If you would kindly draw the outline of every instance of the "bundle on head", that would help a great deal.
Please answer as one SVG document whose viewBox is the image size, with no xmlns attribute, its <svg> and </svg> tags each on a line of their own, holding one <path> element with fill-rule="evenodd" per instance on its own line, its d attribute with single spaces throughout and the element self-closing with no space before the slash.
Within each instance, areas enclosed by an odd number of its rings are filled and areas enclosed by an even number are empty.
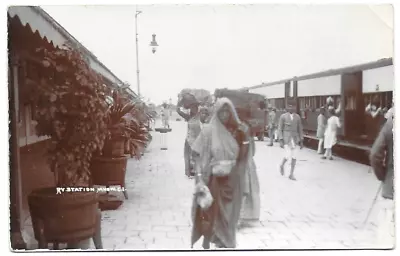
<svg viewBox="0 0 400 256">
<path fill-rule="evenodd" d="M 189 108 L 194 105 L 208 105 L 212 103 L 212 99 L 211 95 L 207 90 L 201 89 L 184 89 L 179 93 L 178 98 L 178 103 L 184 107 L 185 108 Z"/>
</svg>

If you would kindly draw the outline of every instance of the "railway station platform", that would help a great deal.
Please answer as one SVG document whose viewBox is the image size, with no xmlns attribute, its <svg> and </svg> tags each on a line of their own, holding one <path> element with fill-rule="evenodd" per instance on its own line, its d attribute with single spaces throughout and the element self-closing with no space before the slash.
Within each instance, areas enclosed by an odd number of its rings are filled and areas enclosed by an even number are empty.
<svg viewBox="0 0 400 256">
<path fill-rule="evenodd" d="M 379 206 L 374 208 L 366 225 L 362 225 L 380 184 L 369 171 L 369 166 L 350 161 L 337 157 L 333 160 L 322 160 L 315 150 L 305 148 L 299 151 L 297 168 L 295 174 L 297 181 L 288 180 L 289 165 L 285 176 L 281 176 L 278 167 L 284 152 L 277 143 L 272 147 L 267 146 L 267 141 L 257 141 L 255 159 L 260 186 L 261 208 L 260 220 L 256 222 L 250 227 L 239 230 L 237 235 L 238 249 L 331 249 L 386 248 L 376 240 Z M 153 140 L 147 152 L 141 160 L 129 159 L 126 181 L 126 187 L 129 197 L 118 210 L 103 212 L 102 221 L 103 244 L 105 249 L 118 250 L 176 250 L 181 249 L 190 250 L 191 220 L 191 208 L 194 180 L 188 179 L 184 173 L 183 148 L 187 122 L 171 121 L 172 132 L 168 134 L 168 150 L 160 150 L 161 137 L 160 133 L 153 133 Z M 201 240 L 193 248 L 201 250 Z M 157 128 L 161 122 L 157 122 Z"/>
</svg>

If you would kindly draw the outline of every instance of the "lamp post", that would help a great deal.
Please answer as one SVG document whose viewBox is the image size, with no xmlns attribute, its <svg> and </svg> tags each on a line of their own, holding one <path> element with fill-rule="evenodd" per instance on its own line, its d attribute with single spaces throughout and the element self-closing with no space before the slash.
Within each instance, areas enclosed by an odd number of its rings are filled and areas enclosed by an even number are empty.
<svg viewBox="0 0 400 256">
<path fill-rule="evenodd" d="M 138 15 L 142 13 L 141 11 L 136 11 L 135 16 L 135 25 L 136 43 L 136 55 L 137 73 L 137 89 L 139 100 L 140 98 L 140 86 L 139 69 L 139 61 L 138 44 L 138 32 L 137 21 Z"/>
<path fill-rule="evenodd" d="M 137 22 L 138 16 L 143 12 L 141 11 L 136 11 L 135 16 L 135 25 L 136 43 L 136 56 L 137 72 L 137 89 L 139 100 L 141 95 L 140 92 L 140 82 L 139 59 L 138 40 L 138 29 Z M 154 33 L 152 36 L 152 40 L 150 44 L 151 47 L 152 45 L 152 49 L 153 55 L 156 51 L 156 47 L 157 49 L 158 45 L 155 38 L 156 36 Z"/>
</svg>

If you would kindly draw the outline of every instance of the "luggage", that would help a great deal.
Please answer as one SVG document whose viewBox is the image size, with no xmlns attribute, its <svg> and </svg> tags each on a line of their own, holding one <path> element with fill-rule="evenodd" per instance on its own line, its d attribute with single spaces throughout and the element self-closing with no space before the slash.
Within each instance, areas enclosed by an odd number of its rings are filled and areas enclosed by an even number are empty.
<svg viewBox="0 0 400 256">
<path fill-rule="evenodd" d="M 250 93 L 236 90 L 220 89 L 216 89 L 214 95 L 217 98 L 225 97 L 231 100 L 234 105 L 236 109 L 240 109 L 247 110 L 251 111 L 256 109 L 260 109 L 264 110 L 266 107 L 266 100 L 264 96 L 259 94 Z"/>
<path fill-rule="evenodd" d="M 223 89 L 217 89 L 213 95 L 217 98 L 225 97 L 231 100 L 235 108 L 240 119 L 250 125 L 252 134 L 256 135 L 260 140 L 263 140 L 265 131 L 266 121 L 266 99 L 263 95 L 245 92 L 243 91 Z"/>
<path fill-rule="evenodd" d="M 183 107 L 188 108 L 193 104 L 197 104 L 207 106 L 211 104 L 212 102 L 212 97 L 210 92 L 206 90 L 202 89 L 192 89 L 186 88 L 188 89 L 184 89 L 179 93 L 178 98 L 178 105 L 180 102 Z"/>
</svg>

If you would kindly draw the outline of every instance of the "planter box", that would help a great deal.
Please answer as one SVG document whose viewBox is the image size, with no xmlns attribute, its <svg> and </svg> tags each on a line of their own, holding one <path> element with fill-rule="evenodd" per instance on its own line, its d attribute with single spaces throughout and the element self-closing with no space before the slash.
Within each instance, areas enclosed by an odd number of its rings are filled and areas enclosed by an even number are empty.
<svg viewBox="0 0 400 256">
<path fill-rule="evenodd" d="M 91 168 L 92 180 L 92 185 L 111 186 L 120 186 L 125 189 L 125 178 L 128 156 L 109 158 L 101 156 L 97 156 L 92 158 Z M 122 203 L 122 201 L 107 193 L 105 196 L 101 196 L 100 205 L 101 210 L 114 210 L 118 208 Z M 127 190 L 123 190 L 123 192 L 125 199 L 129 199 L 128 198 Z"/>
<path fill-rule="evenodd" d="M 91 167 L 92 181 L 93 185 L 111 186 L 116 185 L 125 186 L 125 178 L 128 156 L 116 157 L 109 158 L 101 156 L 97 156 L 92 158 Z"/>
<path fill-rule="evenodd" d="M 67 243 L 78 242 L 95 236 L 96 230 L 96 225 L 99 220 L 97 216 L 98 212 L 98 196 L 96 192 L 65 192 L 57 195 L 55 186 L 49 188 L 43 188 L 35 190 L 28 196 L 28 201 L 34 232 L 35 239 L 39 241 L 39 248 L 47 248 L 47 243 Z"/>
</svg>

